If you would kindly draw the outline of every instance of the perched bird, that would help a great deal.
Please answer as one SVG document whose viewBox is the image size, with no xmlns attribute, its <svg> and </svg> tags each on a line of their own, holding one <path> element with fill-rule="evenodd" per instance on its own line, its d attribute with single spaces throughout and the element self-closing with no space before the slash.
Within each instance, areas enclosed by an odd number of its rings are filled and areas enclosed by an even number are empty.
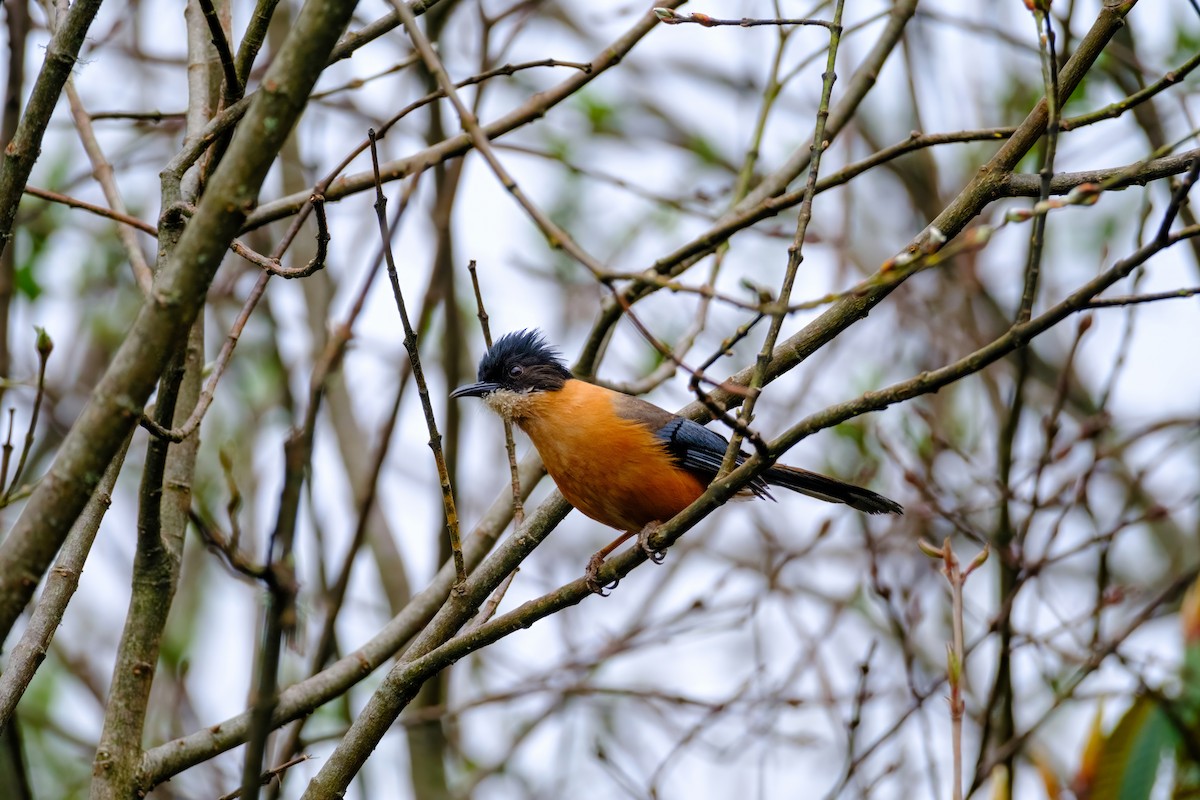
<svg viewBox="0 0 1200 800">
<path fill-rule="evenodd" d="M 489 408 L 527 433 L 564 498 L 586 516 L 624 533 L 592 557 L 588 567 L 589 580 L 596 589 L 596 575 L 606 556 L 635 534 L 651 558 L 646 538 L 656 525 L 670 519 L 700 497 L 717 474 L 729 444 L 725 437 L 703 426 L 634 397 L 576 379 L 538 330 L 525 330 L 501 336 L 480 360 L 477 382 L 454 389 L 450 397 L 480 397 Z M 902 506 L 876 493 L 814 472 L 776 464 L 748 485 L 744 495 L 770 499 L 769 486 L 779 486 L 832 503 L 842 503 L 869 514 L 902 513 Z"/>
</svg>

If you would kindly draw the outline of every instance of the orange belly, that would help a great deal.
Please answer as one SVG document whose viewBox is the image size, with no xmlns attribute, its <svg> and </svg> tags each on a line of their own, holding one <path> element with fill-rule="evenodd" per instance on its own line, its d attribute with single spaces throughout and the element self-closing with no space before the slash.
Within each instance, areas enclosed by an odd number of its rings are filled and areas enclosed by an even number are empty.
<svg viewBox="0 0 1200 800">
<path fill-rule="evenodd" d="M 706 487 L 700 479 L 676 465 L 663 444 L 643 423 L 616 416 L 609 391 L 578 381 L 569 381 L 563 391 L 552 393 L 552 397 L 534 400 L 527 414 L 514 419 L 530 437 L 564 498 L 588 517 L 623 531 L 638 531 L 651 522 L 665 522 L 701 496 Z"/>
</svg>

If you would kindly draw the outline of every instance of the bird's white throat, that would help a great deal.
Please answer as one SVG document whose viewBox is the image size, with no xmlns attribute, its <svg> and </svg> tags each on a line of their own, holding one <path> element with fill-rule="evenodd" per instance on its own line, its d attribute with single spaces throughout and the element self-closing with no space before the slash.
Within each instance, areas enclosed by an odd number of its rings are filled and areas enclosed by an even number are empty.
<svg viewBox="0 0 1200 800">
<path fill-rule="evenodd" d="M 530 411 L 531 393 L 525 392 L 518 392 L 506 389 L 499 389 L 481 397 L 484 404 L 491 410 L 507 421 L 512 421 L 528 415 Z"/>
</svg>

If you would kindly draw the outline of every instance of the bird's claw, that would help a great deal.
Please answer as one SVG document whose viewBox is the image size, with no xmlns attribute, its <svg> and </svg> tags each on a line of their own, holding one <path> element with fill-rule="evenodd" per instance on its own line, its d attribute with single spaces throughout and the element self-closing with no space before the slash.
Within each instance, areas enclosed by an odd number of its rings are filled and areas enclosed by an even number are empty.
<svg viewBox="0 0 1200 800">
<path fill-rule="evenodd" d="M 659 524 L 651 523 L 643 528 L 637 537 L 637 546 L 642 553 L 653 563 L 657 565 L 662 564 L 666 557 L 666 550 L 653 547 L 650 542 L 650 538 L 659 528 Z"/>
<path fill-rule="evenodd" d="M 608 583 L 601 580 L 599 574 L 605 563 L 605 559 L 601 553 L 596 553 L 590 558 L 585 571 L 585 581 L 589 590 L 602 597 L 608 596 L 619 583 L 619 579 L 614 579 Z"/>
</svg>

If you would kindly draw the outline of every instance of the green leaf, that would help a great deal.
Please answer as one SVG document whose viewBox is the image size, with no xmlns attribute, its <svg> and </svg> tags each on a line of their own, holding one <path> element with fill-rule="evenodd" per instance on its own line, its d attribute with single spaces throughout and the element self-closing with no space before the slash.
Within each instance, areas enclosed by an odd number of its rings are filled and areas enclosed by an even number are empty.
<svg viewBox="0 0 1200 800">
<path fill-rule="evenodd" d="M 1184 661 L 1180 675 L 1182 685 L 1178 703 L 1186 720 L 1193 725 L 1200 719 L 1200 641 L 1185 641 Z"/>
<path fill-rule="evenodd" d="M 43 289 L 35 273 L 35 264 L 37 263 L 34 258 L 26 261 L 15 270 L 15 283 L 18 293 L 32 301 L 37 299 L 43 293 Z"/>
<path fill-rule="evenodd" d="M 704 164 L 709 166 L 724 167 L 728 164 L 725 158 L 715 143 L 711 140 L 697 134 L 693 134 L 686 139 L 685 148 L 694 155 Z"/>
<path fill-rule="evenodd" d="M 1175 729 L 1154 698 L 1138 697 L 1105 740 L 1099 753 L 1098 764 L 1091 800 L 1147 800 L 1151 795 L 1159 769 L 1165 755 L 1172 751 L 1176 743 Z"/>
<path fill-rule="evenodd" d="M 847 421 L 834 426 L 834 434 L 839 437 L 853 444 L 857 451 L 862 452 L 866 450 L 866 444 L 867 434 L 865 425 L 858 419 Z"/>
<path fill-rule="evenodd" d="M 577 97 L 577 106 L 589 123 L 593 134 L 601 134 L 605 133 L 618 134 L 622 132 L 623 121 L 618 107 L 595 93 L 580 93 Z"/>
</svg>

